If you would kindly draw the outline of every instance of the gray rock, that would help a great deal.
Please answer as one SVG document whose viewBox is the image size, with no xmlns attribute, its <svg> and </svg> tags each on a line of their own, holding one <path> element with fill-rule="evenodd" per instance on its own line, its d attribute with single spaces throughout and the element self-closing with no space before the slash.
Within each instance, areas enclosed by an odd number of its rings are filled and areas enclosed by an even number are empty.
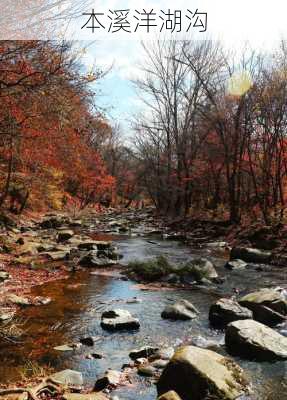
<svg viewBox="0 0 287 400">
<path fill-rule="evenodd" d="M 287 359 L 287 338 L 281 335 L 274 330 L 254 320 L 241 320 L 230 323 L 227 327 L 225 338 L 227 348 L 230 353 L 239 355 L 249 359 L 253 359 L 263 361 L 270 361 L 283 359 Z"/>
<path fill-rule="evenodd" d="M 233 247 L 231 251 L 230 256 L 230 260 L 240 259 L 248 263 L 248 262 L 255 263 L 266 263 L 268 264 L 271 260 L 271 252 L 261 250 L 254 248 Z"/>
<path fill-rule="evenodd" d="M 235 260 L 231 260 L 227 262 L 226 261 L 225 268 L 226 268 L 230 270 L 240 270 L 245 269 L 248 264 L 244 261 L 240 259 L 233 259 Z"/>
<path fill-rule="evenodd" d="M 247 383 L 244 381 L 243 372 L 240 367 L 231 360 L 213 351 L 199 348 L 192 346 L 187 346 L 178 349 L 163 372 L 159 380 L 157 387 L 159 396 L 171 390 L 175 391 L 183 400 L 201 400 L 205 399 L 209 396 L 216 399 L 234 400 L 247 391 Z"/>
<path fill-rule="evenodd" d="M 83 386 L 83 378 L 82 373 L 73 370 L 67 369 L 62 371 L 61 371 L 51 375 L 49 379 L 56 384 L 67 386 L 75 387 L 79 387 Z"/>
<path fill-rule="evenodd" d="M 252 319 L 253 315 L 251 310 L 242 306 L 235 301 L 230 299 L 222 298 L 212 305 L 211 306 L 209 312 L 209 320 L 212 325 L 216 327 L 223 327 L 232 322 L 237 320 L 248 319 Z"/>
<path fill-rule="evenodd" d="M 218 275 L 214 266 L 210 261 L 204 258 L 197 258 L 199 259 L 194 259 L 188 262 L 185 267 L 187 276 L 189 274 L 191 274 L 194 278 L 195 280 L 199 282 L 204 278 L 210 280 L 217 278 L 218 278 Z"/>
<path fill-rule="evenodd" d="M 113 370 L 107 370 L 104 376 L 98 379 L 97 380 L 95 384 L 94 389 L 96 391 L 105 389 L 111 386 L 114 387 L 116 387 L 120 382 L 121 377 L 121 373 L 119 371 Z"/>
<path fill-rule="evenodd" d="M 133 350 L 129 353 L 129 357 L 133 360 L 135 360 L 139 358 L 148 358 L 157 352 L 159 349 L 155 347 L 148 346 L 144 346 L 139 349 Z"/>
<path fill-rule="evenodd" d="M 272 326 L 282 322 L 286 321 L 287 311 L 287 302 L 282 293 L 274 289 L 267 289 L 262 289 L 256 292 L 253 292 L 244 296 L 239 299 L 239 304 L 249 309 L 253 312 L 254 319 L 265 324 Z"/>
<path fill-rule="evenodd" d="M 194 305 L 186 300 L 181 300 L 172 305 L 166 306 L 161 315 L 163 319 L 182 320 L 188 320 L 196 318 L 199 313 L 197 309 L 193 306 Z"/>
<path fill-rule="evenodd" d="M 131 315 L 129 311 L 125 310 L 118 309 L 114 310 L 107 311 L 102 314 L 101 325 L 103 329 L 114 331 L 117 330 L 130 330 L 139 329 L 140 325 L 139 320 L 135 318 Z"/>
</svg>

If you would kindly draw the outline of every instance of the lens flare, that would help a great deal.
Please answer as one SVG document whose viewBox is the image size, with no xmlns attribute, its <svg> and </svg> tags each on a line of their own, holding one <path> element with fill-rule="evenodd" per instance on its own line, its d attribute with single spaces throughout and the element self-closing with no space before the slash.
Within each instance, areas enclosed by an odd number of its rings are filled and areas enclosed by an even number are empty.
<svg viewBox="0 0 287 400">
<path fill-rule="evenodd" d="M 252 86 L 252 80 L 249 73 L 245 71 L 238 73 L 232 75 L 228 83 L 228 92 L 230 95 L 237 96 L 241 96 L 245 94 Z"/>
</svg>

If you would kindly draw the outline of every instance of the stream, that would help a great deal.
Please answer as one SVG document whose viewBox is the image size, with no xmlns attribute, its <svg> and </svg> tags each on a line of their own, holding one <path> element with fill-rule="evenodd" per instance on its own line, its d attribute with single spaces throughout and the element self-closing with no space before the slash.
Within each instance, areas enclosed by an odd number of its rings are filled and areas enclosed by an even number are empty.
<svg viewBox="0 0 287 400">
<path fill-rule="evenodd" d="M 91 274 L 89 270 L 74 273 L 66 280 L 57 281 L 34 288 L 31 294 L 51 298 L 52 302 L 47 305 L 26 308 L 20 313 L 24 323 L 25 333 L 20 343 L 1 344 L 0 382 L 16 381 L 21 378 L 21 371 L 28 360 L 32 360 L 40 364 L 48 364 L 56 370 L 68 368 L 82 372 L 86 383 L 92 386 L 98 376 L 108 368 L 120 370 L 123 364 L 130 362 L 129 352 L 144 345 L 173 346 L 190 343 L 194 340 L 200 343 L 206 339 L 214 342 L 215 350 L 225 355 L 224 342 L 224 333 L 210 328 L 208 320 L 209 306 L 221 296 L 231 296 L 235 287 L 243 294 L 262 287 L 282 286 L 282 270 L 274 268 L 261 271 L 257 270 L 255 265 L 243 271 L 228 271 L 223 268 L 225 255 L 216 254 L 207 248 L 196 250 L 174 241 L 160 239 L 155 236 L 136 237 L 118 236 L 115 240 L 124 264 L 134 259 L 145 259 L 163 254 L 171 261 L 175 263 L 183 262 L 191 258 L 201 256 L 208 258 L 213 262 L 220 276 L 227 278 L 223 283 L 213 288 L 205 287 L 197 287 L 186 290 L 165 288 L 150 290 L 145 290 L 135 282 L 121 279 L 117 276 L 105 276 Z M 246 372 L 252 383 L 253 394 L 250 398 L 258 400 L 287 400 L 287 378 L 285 362 L 265 363 L 247 361 L 235 358 Z M 139 318 L 141 326 L 138 332 L 121 332 L 109 333 L 100 328 L 100 319 L 102 312 L 110 308 L 121 308 L 129 310 L 133 315 Z M 112 393 L 122 400 L 156 400 L 156 387 L 146 378 L 138 376 L 135 372 L 131 385 L 117 389 Z M 171 321 L 162 319 L 160 314 L 164 307 L 178 299 L 186 299 L 192 302 L 200 312 L 199 318 L 189 321 Z M 98 336 L 99 340 L 94 347 L 83 346 L 70 352 L 62 352 L 52 349 L 56 346 L 78 341 L 84 336 Z M 87 359 L 86 356 L 93 352 L 104 354 L 102 359 Z M 287 334 L 286 328 L 278 327 L 282 334 Z M 135 297 L 142 302 L 126 302 Z"/>
</svg>

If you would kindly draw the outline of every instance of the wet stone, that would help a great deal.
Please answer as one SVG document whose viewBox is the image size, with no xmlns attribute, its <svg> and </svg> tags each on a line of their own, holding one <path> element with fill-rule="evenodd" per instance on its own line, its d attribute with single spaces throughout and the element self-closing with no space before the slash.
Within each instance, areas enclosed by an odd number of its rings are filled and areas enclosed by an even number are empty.
<svg viewBox="0 0 287 400">
<path fill-rule="evenodd" d="M 209 319 L 211 324 L 216 327 L 223 327 L 232 322 L 237 320 L 248 319 L 252 319 L 253 315 L 252 311 L 247 308 L 242 306 L 234 300 L 224 298 L 219 300 L 210 307 L 209 315 Z"/>
<path fill-rule="evenodd" d="M 155 347 L 147 346 L 146 346 L 139 349 L 133 350 L 130 352 L 129 357 L 133 360 L 135 360 L 139 358 L 147 358 L 151 356 L 156 353 L 159 349 Z"/>
<path fill-rule="evenodd" d="M 116 387 L 120 382 L 121 376 L 121 372 L 114 370 L 108 370 L 103 377 L 102 377 L 98 379 L 97 380 L 94 387 L 94 390 L 102 390 L 107 388 L 111 386 L 114 387 Z"/>
<path fill-rule="evenodd" d="M 129 311 L 125 310 L 118 309 L 114 310 L 107 311 L 102 314 L 101 325 L 103 329 L 114 331 L 117 330 L 131 330 L 138 329 L 140 326 L 139 320 L 135 318 L 131 315 Z"/>
<path fill-rule="evenodd" d="M 161 315 L 163 319 L 180 320 L 188 320 L 196 318 L 199 313 L 197 309 L 193 306 L 194 305 L 186 300 L 181 300 L 172 305 L 170 305 L 166 306 Z"/>
</svg>

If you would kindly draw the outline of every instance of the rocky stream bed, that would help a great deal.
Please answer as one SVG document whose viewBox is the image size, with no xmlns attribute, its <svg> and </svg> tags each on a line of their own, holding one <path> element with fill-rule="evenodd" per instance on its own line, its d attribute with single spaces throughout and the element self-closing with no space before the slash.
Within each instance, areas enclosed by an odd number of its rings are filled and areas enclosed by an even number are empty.
<svg viewBox="0 0 287 400">
<path fill-rule="evenodd" d="M 47 214 L 42 221 L 34 221 L 9 229 L 2 237 L 2 255 L 0 323 L 0 383 L 7 387 L 15 387 L 27 365 L 49 366 L 54 371 L 39 392 L 2 393 L 1 398 L 61 398 L 69 400 L 101 400 L 105 399 L 136 400 L 155 400 L 159 395 L 162 400 L 240 399 L 267 400 L 287 399 L 286 385 L 287 333 L 286 273 L 284 267 L 271 265 L 270 252 L 239 247 L 231 249 L 223 236 L 211 237 L 201 241 L 198 234 L 195 240 L 184 244 L 182 234 L 168 229 L 148 211 L 112 213 L 101 216 L 94 214 L 79 218 Z M 174 268 L 155 282 L 144 281 L 135 272 L 127 273 L 126 267 L 132 260 L 148 261 L 163 256 Z M 34 273 L 41 274 L 42 285 L 28 285 Z M 25 287 L 20 290 L 23 279 L 20 273 L 22 266 L 27 270 Z M 188 262 L 192 265 L 188 270 L 178 267 Z"/>
</svg>

